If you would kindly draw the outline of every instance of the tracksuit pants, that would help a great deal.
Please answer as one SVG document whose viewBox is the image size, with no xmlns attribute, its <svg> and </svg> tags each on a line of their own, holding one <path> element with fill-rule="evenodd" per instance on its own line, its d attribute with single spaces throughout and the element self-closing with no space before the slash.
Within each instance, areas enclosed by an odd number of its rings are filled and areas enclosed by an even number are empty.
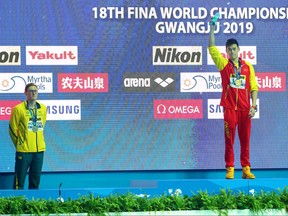
<svg viewBox="0 0 288 216">
<path fill-rule="evenodd" d="M 20 152 L 16 152 L 15 165 L 15 172 L 13 188 L 19 190 L 24 189 L 25 179 L 28 171 L 29 175 L 29 184 L 28 188 L 31 189 L 39 189 L 40 180 L 43 163 L 44 156 L 44 152 L 26 153 Z"/>
<path fill-rule="evenodd" d="M 236 131 L 236 128 L 238 128 L 238 135 L 240 143 L 240 162 L 242 167 L 249 166 L 250 166 L 250 145 L 251 123 L 251 119 L 249 115 L 249 111 L 241 111 L 230 109 L 224 108 L 224 119 L 225 153 L 225 159 L 226 167 L 234 167 L 234 143 Z"/>
</svg>

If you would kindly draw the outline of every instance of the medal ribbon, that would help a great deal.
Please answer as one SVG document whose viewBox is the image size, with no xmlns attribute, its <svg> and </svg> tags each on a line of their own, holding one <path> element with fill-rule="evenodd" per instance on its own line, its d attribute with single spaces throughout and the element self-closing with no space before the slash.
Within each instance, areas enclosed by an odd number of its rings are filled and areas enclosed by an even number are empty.
<svg viewBox="0 0 288 216">
<path fill-rule="evenodd" d="M 239 66 L 237 71 L 237 67 L 233 64 L 234 65 L 234 69 L 237 81 L 239 78 L 240 80 L 241 68 L 241 63 L 239 59 L 238 66 Z"/>
<path fill-rule="evenodd" d="M 35 115 L 32 109 L 28 106 L 29 111 L 32 118 L 33 124 L 33 126 L 36 126 L 37 118 L 37 107 L 35 110 Z"/>
</svg>

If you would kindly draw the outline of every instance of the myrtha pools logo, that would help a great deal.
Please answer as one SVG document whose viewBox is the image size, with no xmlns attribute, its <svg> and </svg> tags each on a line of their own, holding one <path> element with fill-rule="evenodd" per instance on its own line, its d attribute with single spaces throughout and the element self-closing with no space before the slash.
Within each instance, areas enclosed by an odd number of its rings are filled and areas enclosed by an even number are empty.
<svg viewBox="0 0 288 216">
<path fill-rule="evenodd" d="M 181 92 L 221 92 L 222 90 L 222 83 L 220 73 L 213 72 L 207 72 L 205 73 L 182 73 L 180 74 L 181 86 L 180 85 Z"/>
<path fill-rule="evenodd" d="M 0 93 L 23 93 L 23 89 L 25 89 L 26 84 L 29 83 L 35 83 L 37 86 L 40 93 L 52 93 L 53 91 L 53 80 L 52 73 L 4 73 L 6 74 L 1 73 L 0 76 Z"/>
</svg>

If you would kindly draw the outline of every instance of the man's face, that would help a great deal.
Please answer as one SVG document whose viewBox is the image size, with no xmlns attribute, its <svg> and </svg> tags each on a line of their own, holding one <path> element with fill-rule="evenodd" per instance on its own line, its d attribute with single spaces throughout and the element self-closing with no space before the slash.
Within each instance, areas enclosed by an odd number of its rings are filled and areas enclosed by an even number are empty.
<svg viewBox="0 0 288 216">
<path fill-rule="evenodd" d="M 236 45 L 238 44 L 232 44 L 232 45 L 227 47 L 226 50 L 227 53 L 232 61 L 235 60 L 239 59 L 238 58 L 238 54 L 240 50 L 238 46 Z"/>
<path fill-rule="evenodd" d="M 27 100 L 31 101 L 35 100 L 34 101 L 37 99 L 38 95 L 38 90 L 36 86 L 30 86 L 25 93 Z"/>
</svg>

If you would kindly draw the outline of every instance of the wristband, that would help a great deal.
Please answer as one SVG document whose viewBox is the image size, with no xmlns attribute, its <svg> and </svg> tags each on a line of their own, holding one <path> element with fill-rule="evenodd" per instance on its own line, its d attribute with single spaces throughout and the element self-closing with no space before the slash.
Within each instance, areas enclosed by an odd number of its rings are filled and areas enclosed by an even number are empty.
<svg viewBox="0 0 288 216">
<path fill-rule="evenodd" d="M 256 112 L 257 110 L 257 105 L 253 106 L 250 107 L 253 108 Z"/>
</svg>

